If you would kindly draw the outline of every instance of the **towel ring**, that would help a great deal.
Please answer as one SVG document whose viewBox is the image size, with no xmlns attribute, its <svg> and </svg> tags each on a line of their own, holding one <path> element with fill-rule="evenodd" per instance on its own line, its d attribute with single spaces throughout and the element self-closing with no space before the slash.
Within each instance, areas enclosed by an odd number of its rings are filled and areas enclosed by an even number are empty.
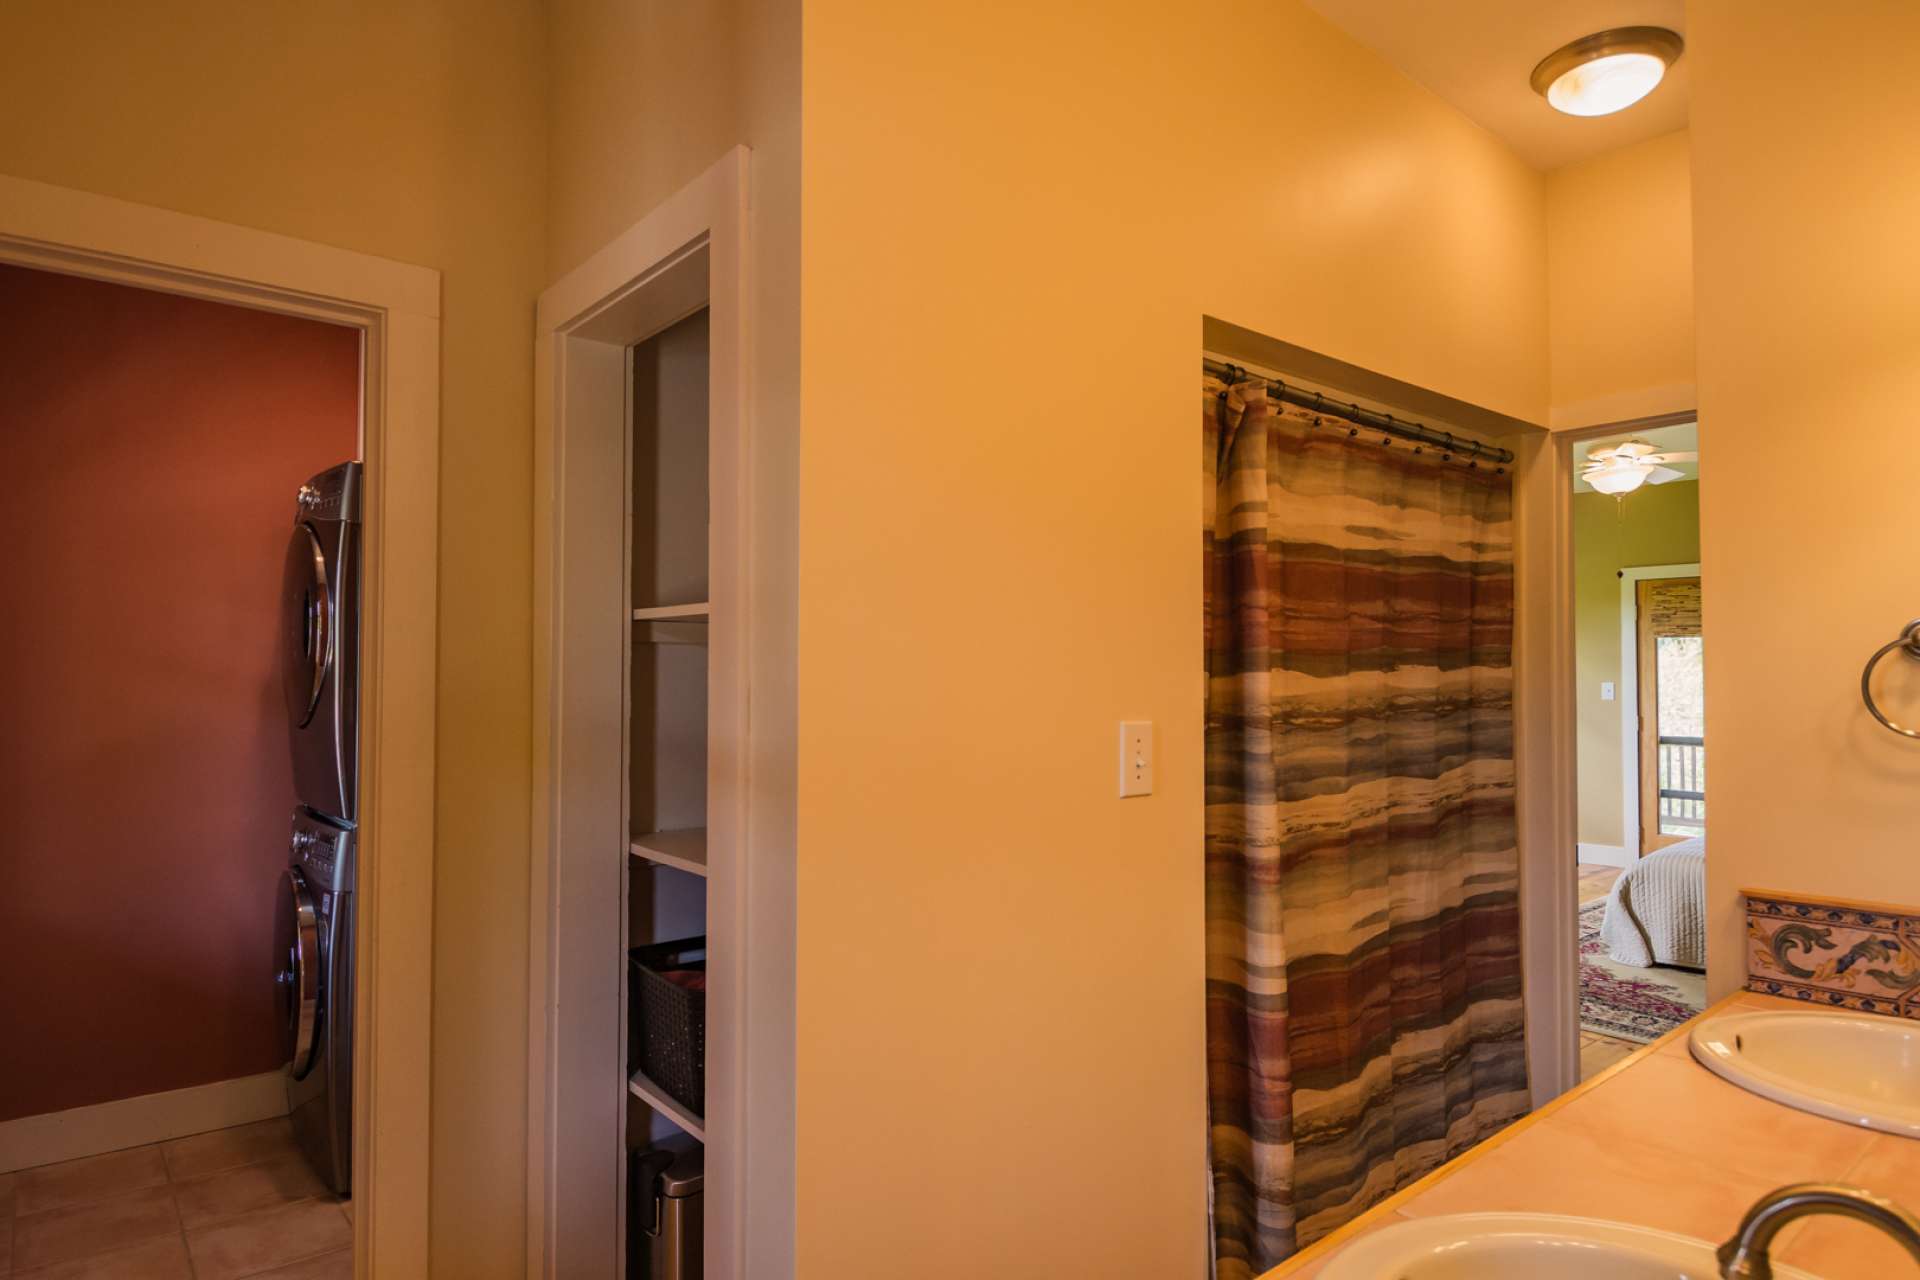
<svg viewBox="0 0 1920 1280">
<path fill-rule="evenodd" d="M 1906 728 L 1890 720 L 1875 704 L 1870 689 L 1870 682 L 1873 671 L 1881 659 L 1896 649 L 1904 650 L 1911 659 L 1920 660 L 1920 618 L 1907 623 L 1897 638 L 1876 650 L 1866 663 L 1861 676 L 1861 693 L 1867 709 L 1880 724 L 1899 735 L 1920 740 L 1920 729 Z"/>
</svg>

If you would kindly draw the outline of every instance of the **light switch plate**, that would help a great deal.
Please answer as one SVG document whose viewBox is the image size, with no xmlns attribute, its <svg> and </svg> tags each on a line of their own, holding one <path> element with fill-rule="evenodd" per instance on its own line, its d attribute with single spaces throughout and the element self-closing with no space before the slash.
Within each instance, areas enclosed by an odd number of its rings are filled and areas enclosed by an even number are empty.
<svg viewBox="0 0 1920 1280">
<path fill-rule="evenodd" d="M 1604 701 L 1611 701 L 1615 700 L 1615 689 L 1616 687 L 1614 682 L 1602 682 L 1601 687 L 1601 699 Z"/>
<path fill-rule="evenodd" d="M 1120 725 L 1120 793 L 1121 798 L 1150 795 L 1152 791 L 1153 777 L 1153 725 L 1151 721 L 1122 721 Z"/>
</svg>

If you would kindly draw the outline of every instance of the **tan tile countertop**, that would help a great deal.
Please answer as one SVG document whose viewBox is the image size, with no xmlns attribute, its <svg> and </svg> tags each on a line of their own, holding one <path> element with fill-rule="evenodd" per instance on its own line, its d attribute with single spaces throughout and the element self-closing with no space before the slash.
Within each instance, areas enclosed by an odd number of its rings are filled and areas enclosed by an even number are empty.
<svg viewBox="0 0 1920 1280">
<path fill-rule="evenodd" d="M 1689 1022 L 1403 1190 L 1269 1273 L 1261 1280 L 1309 1280 L 1352 1239 L 1406 1218 L 1481 1211 L 1541 1212 L 1617 1220 L 1720 1242 L 1729 1236 L 1752 1201 L 1780 1185 L 1813 1180 L 1855 1183 L 1920 1211 L 1920 1141 L 1852 1126 L 1773 1103 L 1721 1079 L 1692 1060 L 1687 1041 Z M 1833 1280 L 1910 1273 L 1911 1259 L 1885 1236 L 1859 1223 L 1826 1215 L 1789 1226 L 1776 1245 L 1775 1259 Z M 1798 1002 L 1741 991 L 1707 1010 L 1805 1008 Z"/>
</svg>

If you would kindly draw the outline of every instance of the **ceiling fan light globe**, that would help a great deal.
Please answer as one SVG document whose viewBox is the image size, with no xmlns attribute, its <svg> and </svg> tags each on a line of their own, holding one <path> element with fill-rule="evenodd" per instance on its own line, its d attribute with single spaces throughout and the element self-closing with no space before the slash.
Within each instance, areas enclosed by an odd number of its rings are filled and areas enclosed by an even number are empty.
<svg viewBox="0 0 1920 1280">
<path fill-rule="evenodd" d="M 1588 484 L 1597 491 L 1614 496 L 1621 496 L 1638 488 L 1647 480 L 1650 469 L 1628 466 L 1609 468 L 1591 473 L 1585 477 Z"/>
</svg>

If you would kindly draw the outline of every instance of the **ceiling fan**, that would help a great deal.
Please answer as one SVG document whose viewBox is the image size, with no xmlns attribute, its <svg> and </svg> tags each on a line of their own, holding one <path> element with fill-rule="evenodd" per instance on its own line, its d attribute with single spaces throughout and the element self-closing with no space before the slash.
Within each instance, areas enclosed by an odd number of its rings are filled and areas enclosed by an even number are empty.
<svg viewBox="0 0 1920 1280">
<path fill-rule="evenodd" d="M 1580 477 L 1598 492 L 1621 496 L 1647 483 L 1659 484 L 1682 478 L 1683 473 L 1665 464 L 1697 460 L 1698 452 L 1662 452 L 1648 442 L 1636 439 L 1619 444 L 1603 446 L 1590 451 Z"/>
</svg>

